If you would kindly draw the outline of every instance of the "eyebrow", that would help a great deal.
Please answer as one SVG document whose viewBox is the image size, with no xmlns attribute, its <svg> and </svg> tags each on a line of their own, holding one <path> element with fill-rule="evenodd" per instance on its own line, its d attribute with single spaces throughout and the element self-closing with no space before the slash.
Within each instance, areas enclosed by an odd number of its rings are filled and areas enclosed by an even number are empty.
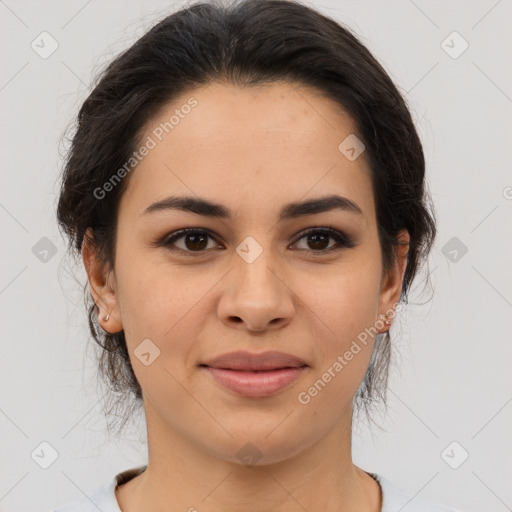
<svg viewBox="0 0 512 512">
<path fill-rule="evenodd" d="M 179 210 L 193 213 L 204 216 L 232 220 L 234 216 L 230 209 L 222 205 L 205 199 L 189 196 L 170 196 L 152 204 L 145 209 L 141 215 L 145 215 L 168 210 Z M 335 210 L 342 210 L 364 216 L 362 210 L 356 203 L 345 197 L 337 195 L 330 195 L 301 202 L 294 202 L 284 205 L 279 216 L 279 221 L 294 219 L 303 216 L 312 215 Z"/>
</svg>

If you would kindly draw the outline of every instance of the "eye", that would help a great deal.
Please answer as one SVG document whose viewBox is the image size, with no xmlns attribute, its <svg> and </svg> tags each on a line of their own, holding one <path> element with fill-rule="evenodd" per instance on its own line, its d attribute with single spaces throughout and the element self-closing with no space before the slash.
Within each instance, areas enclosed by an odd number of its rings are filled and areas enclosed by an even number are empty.
<svg viewBox="0 0 512 512">
<path fill-rule="evenodd" d="M 208 247 L 208 239 L 215 240 L 215 239 L 208 231 L 191 228 L 188 228 L 177 231 L 163 241 L 163 245 L 167 247 L 171 250 L 185 252 L 195 256 L 205 252 Z M 177 246 L 176 241 L 183 239 L 181 247 Z M 215 247 L 219 247 L 217 244 Z"/>
<path fill-rule="evenodd" d="M 161 244 L 170 250 L 185 253 L 192 256 L 200 256 L 205 254 L 208 249 L 218 248 L 222 248 L 218 243 L 208 246 L 209 239 L 216 242 L 216 238 L 207 230 L 194 228 L 187 228 L 175 232 L 165 238 Z M 330 227 L 324 227 L 322 228 L 311 228 L 302 233 L 301 236 L 291 245 L 296 245 L 304 239 L 307 246 L 298 249 L 314 253 L 320 255 L 332 252 L 340 249 L 344 247 L 354 247 L 355 245 L 351 240 L 342 233 Z M 332 245 L 329 245 L 330 238 L 336 242 Z"/>
<path fill-rule="evenodd" d="M 342 233 L 330 227 L 326 227 L 324 228 L 312 228 L 305 231 L 295 243 L 296 244 L 305 238 L 306 240 L 307 247 L 303 248 L 299 248 L 299 250 L 307 250 L 314 253 L 329 253 L 333 251 L 341 249 L 343 247 L 353 247 L 356 245 Z M 336 243 L 333 245 L 329 246 L 329 239 L 333 239 Z"/>
</svg>

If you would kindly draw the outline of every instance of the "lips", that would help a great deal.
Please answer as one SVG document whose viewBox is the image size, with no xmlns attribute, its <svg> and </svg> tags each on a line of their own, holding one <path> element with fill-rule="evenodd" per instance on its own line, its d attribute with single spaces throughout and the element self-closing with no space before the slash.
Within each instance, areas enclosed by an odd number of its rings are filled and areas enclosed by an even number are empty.
<svg viewBox="0 0 512 512">
<path fill-rule="evenodd" d="M 304 360 L 290 354 L 274 351 L 257 354 L 246 352 L 233 352 L 211 359 L 200 365 L 214 380 L 224 388 L 244 397 L 259 398 L 268 397 L 292 386 L 309 367 Z"/>
<path fill-rule="evenodd" d="M 264 371 L 288 368 L 295 368 L 307 366 L 306 362 L 302 359 L 286 353 L 275 351 L 269 351 L 261 353 L 253 353 L 245 351 L 238 351 L 236 352 L 226 353 L 204 362 L 201 366 L 207 366 L 211 368 L 250 371 Z"/>
</svg>

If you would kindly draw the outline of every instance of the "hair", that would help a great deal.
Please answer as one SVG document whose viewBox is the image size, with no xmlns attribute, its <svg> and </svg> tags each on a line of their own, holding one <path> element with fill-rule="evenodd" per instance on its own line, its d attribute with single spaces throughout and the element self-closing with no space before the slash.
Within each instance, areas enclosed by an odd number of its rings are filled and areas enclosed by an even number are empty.
<svg viewBox="0 0 512 512">
<path fill-rule="evenodd" d="M 427 257 L 436 235 L 435 218 L 425 181 L 425 161 L 421 143 L 405 101 L 389 76 L 368 50 L 347 27 L 296 0 L 248 0 L 225 2 L 215 0 L 205 3 L 195 3 L 165 17 L 113 61 L 98 75 L 94 88 L 80 108 L 73 137 L 65 161 L 57 210 L 58 223 L 68 239 L 68 250 L 80 255 L 87 228 L 91 228 L 93 236 L 88 239 L 107 268 L 114 268 L 116 227 L 119 202 L 128 182 L 126 177 L 101 200 L 93 193 L 111 178 L 113 170 L 121 168 L 139 146 L 144 127 L 173 99 L 195 87 L 221 82 L 243 87 L 286 80 L 312 87 L 349 113 L 365 146 L 365 156 L 370 168 L 384 272 L 395 261 L 399 230 L 406 229 L 410 234 L 409 249 L 399 302 L 407 303 L 407 293 L 420 265 Z M 142 405 L 142 390 L 131 365 L 124 332 L 106 333 L 99 326 L 97 317 L 99 310 L 90 293 L 84 287 L 90 332 L 102 350 L 98 361 L 100 374 L 113 392 L 120 394 L 120 400 L 128 398 L 131 404 Z M 355 410 L 364 409 L 370 420 L 369 407 L 375 402 L 385 403 L 391 353 L 389 332 L 377 334 L 369 367 L 354 399 Z"/>
</svg>

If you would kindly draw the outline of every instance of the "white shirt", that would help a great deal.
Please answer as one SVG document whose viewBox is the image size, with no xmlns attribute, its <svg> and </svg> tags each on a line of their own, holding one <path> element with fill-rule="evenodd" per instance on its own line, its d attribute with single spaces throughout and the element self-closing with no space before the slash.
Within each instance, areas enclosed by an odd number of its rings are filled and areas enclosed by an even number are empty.
<svg viewBox="0 0 512 512">
<path fill-rule="evenodd" d="M 129 469 L 117 474 L 110 482 L 101 487 L 89 497 L 85 497 L 79 500 L 66 504 L 52 512 L 99 512 L 122 512 L 117 501 L 115 494 L 115 490 L 116 486 L 126 482 L 133 478 L 145 470 L 148 466 L 143 466 Z M 381 512 L 398 512 L 403 510 L 403 512 L 459 512 L 455 509 L 431 503 L 408 495 L 403 492 L 386 479 L 381 476 L 374 473 L 367 473 L 371 476 L 379 483 L 382 491 L 382 505 Z"/>
</svg>

